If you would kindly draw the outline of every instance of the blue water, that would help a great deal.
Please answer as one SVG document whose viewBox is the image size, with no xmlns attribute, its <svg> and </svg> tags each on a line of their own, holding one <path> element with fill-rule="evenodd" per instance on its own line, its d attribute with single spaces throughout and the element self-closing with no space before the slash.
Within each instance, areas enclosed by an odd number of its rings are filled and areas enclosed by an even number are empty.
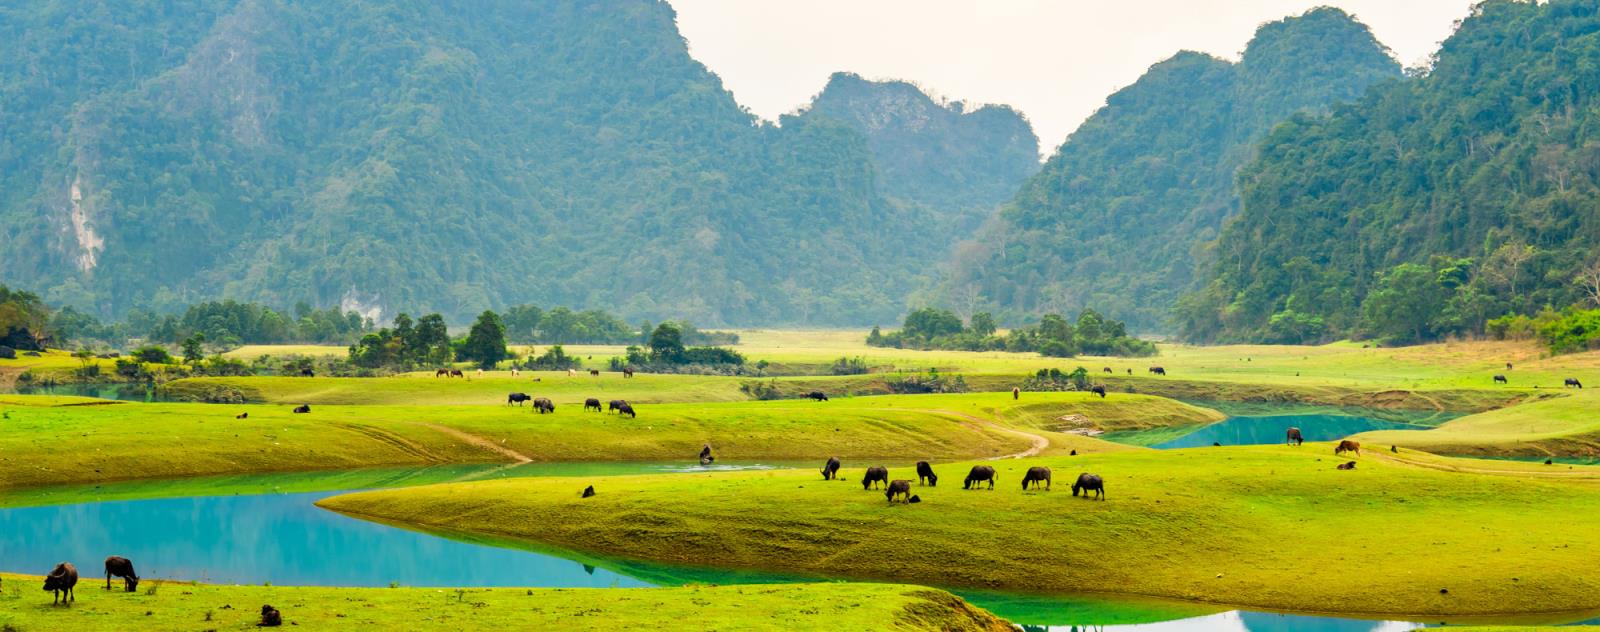
<svg viewBox="0 0 1600 632">
<path fill-rule="evenodd" d="M 1424 429 L 1428 427 L 1399 422 L 1347 415 L 1303 414 L 1299 415 L 1235 416 L 1223 421 L 1200 427 L 1189 434 L 1151 445 L 1161 449 L 1202 447 L 1220 443 L 1224 445 L 1252 445 L 1285 443 L 1287 428 L 1300 427 L 1305 441 L 1325 441 L 1336 440 L 1365 431 L 1391 429 Z"/>
</svg>

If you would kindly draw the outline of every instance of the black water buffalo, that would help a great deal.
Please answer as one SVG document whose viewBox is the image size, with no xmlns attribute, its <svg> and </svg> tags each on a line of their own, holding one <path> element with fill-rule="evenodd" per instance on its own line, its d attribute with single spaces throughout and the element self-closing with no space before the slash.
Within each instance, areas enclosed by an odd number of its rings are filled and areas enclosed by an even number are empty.
<svg viewBox="0 0 1600 632">
<path fill-rule="evenodd" d="M 925 484 L 929 486 L 936 486 L 938 478 L 932 469 L 930 464 L 925 461 L 919 461 L 916 465 L 916 469 L 919 479 L 919 484 Z"/>
<path fill-rule="evenodd" d="M 309 368 L 304 368 L 300 370 L 300 375 L 304 377 L 315 377 L 315 373 L 313 369 Z"/>
<path fill-rule="evenodd" d="M 1302 445 L 1304 440 L 1301 430 L 1297 427 L 1289 427 L 1286 433 L 1286 443 L 1298 446 Z"/>
<path fill-rule="evenodd" d="M 904 499 L 906 503 L 910 504 L 910 493 L 911 485 L 909 480 L 896 480 L 887 484 L 886 495 L 888 502 L 893 503 L 896 496 L 900 496 Z"/>
<path fill-rule="evenodd" d="M 634 369 L 630 367 L 623 367 L 622 371 L 624 378 L 632 378 L 634 375 Z"/>
<path fill-rule="evenodd" d="M 600 376 L 600 371 L 598 370 L 593 369 L 589 370 L 589 372 L 592 377 L 596 377 Z"/>
<path fill-rule="evenodd" d="M 1016 400 L 1020 398 L 1020 387 L 1013 387 L 1012 391 L 1013 399 Z"/>
<path fill-rule="evenodd" d="M 66 562 L 60 562 L 45 578 L 43 590 L 53 592 L 54 599 L 52 605 L 69 601 L 75 601 L 74 587 L 78 581 L 78 572 L 73 564 Z"/>
<path fill-rule="evenodd" d="M 1085 498 L 1089 497 L 1090 492 L 1096 493 L 1098 498 L 1103 500 L 1105 495 L 1103 479 L 1098 475 L 1086 473 L 1081 473 L 1072 487 L 1074 497 L 1078 496 L 1081 490 Z"/>
<path fill-rule="evenodd" d="M 617 411 L 619 415 L 627 415 L 631 418 L 636 418 L 636 413 L 632 406 L 626 402 L 622 402 L 618 408 Z"/>
<path fill-rule="evenodd" d="M 508 395 L 507 405 L 515 404 L 520 406 L 525 402 L 532 400 L 533 398 L 525 393 L 515 392 Z"/>
<path fill-rule="evenodd" d="M 1357 441 L 1345 439 L 1340 441 L 1333 453 L 1337 456 L 1347 452 L 1352 452 L 1359 456 L 1361 444 Z"/>
<path fill-rule="evenodd" d="M 595 493 L 594 487 L 591 485 L 586 487 L 582 494 L 581 498 L 585 498 L 594 497 Z"/>
<path fill-rule="evenodd" d="M 840 460 L 836 457 L 830 457 L 825 463 L 821 470 L 825 480 L 833 480 L 837 477 L 837 473 L 840 468 Z"/>
<path fill-rule="evenodd" d="M 1107 396 L 1106 386 L 1100 385 L 1096 384 L 1089 390 L 1103 398 Z"/>
<path fill-rule="evenodd" d="M 1051 488 L 1051 471 L 1049 467 L 1036 466 L 1030 468 L 1026 474 L 1022 482 L 1022 489 L 1027 491 L 1031 482 L 1033 489 L 1037 490 L 1041 481 L 1043 482 L 1047 491 Z"/>
<path fill-rule="evenodd" d="M 715 458 L 712 453 L 712 450 L 707 443 L 703 448 L 699 455 L 699 460 L 702 465 L 707 465 L 714 462 Z"/>
<path fill-rule="evenodd" d="M 307 404 L 303 404 L 299 406 L 294 408 L 291 412 L 298 414 L 303 414 L 311 412 L 310 406 Z"/>
<path fill-rule="evenodd" d="M 136 592 L 139 579 L 130 560 L 119 556 L 110 556 L 105 559 L 104 566 L 106 574 L 106 589 L 109 590 L 111 586 L 111 578 L 115 576 L 124 579 L 126 592 Z"/>
<path fill-rule="evenodd" d="M 261 615 L 260 620 L 257 624 L 257 627 L 278 627 L 282 625 L 282 617 L 280 611 L 269 605 L 263 605 L 261 609 Z"/>
<path fill-rule="evenodd" d="M 818 391 L 812 391 L 806 395 L 806 397 L 818 401 L 828 401 L 828 397 L 825 393 Z"/>
<path fill-rule="evenodd" d="M 248 412 L 244 412 L 235 416 L 235 419 L 247 419 L 249 415 Z"/>
<path fill-rule="evenodd" d="M 1564 387 L 1573 387 L 1577 388 L 1582 389 L 1583 387 L 1581 383 L 1578 379 L 1569 377 L 1564 379 Z"/>
<path fill-rule="evenodd" d="M 587 398 L 582 409 L 586 412 L 592 409 L 595 412 L 602 412 L 603 410 L 600 401 L 596 398 Z"/>
<path fill-rule="evenodd" d="M 1166 372 L 1164 368 L 1159 366 L 1152 366 L 1147 370 L 1152 374 L 1165 376 Z"/>
<path fill-rule="evenodd" d="M 1336 469 L 1341 470 L 1352 470 L 1356 469 L 1356 462 L 1352 461 L 1336 465 Z"/>
<path fill-rule="evenodd" d="M 1505 375 L 1501 374 L 1497 374 L 1492 377 L 1494 383 L 1499 384 L 1508 384 L 1508 381 Z"/>
<path fill-rule="evenodd" d="M 871 489 L 876 483 L 881 482 L 885 484 L 889 482 L 888 472 L 886 468 L 881 466 L 872 466 L 867 469 L 865 474 L 862 479 L 863 490 Z"/>
<path fill-rule="evenodd" d="M 1505 365 L 1507 371 L 1513 370 L 1513 364 L 1510 362 L 1505 363 Z"/>
<path fill-rule="evenodd" d="M 461 370 L 457 369 L 451 369 L 449 373 L 449 377 L 461 377 L 465 378 L 465 374 Z"/>
<path fill-rule="evenodd" d="M 1113 373 L 1113 371 L 1111 367 L 1104 367 L 1103 369 L 1103 373 L 1109 374 Z"/>
<path fill-rule="evenodd" d="M 980 483 L 987 481 L 989 485 L 989 489 L 993 489 L 997 477 L 995 469 L 991 466 L 983 465 L 977 465 L 972 467 L 965 479 L 963 485 L 963 489 L 976 489 Z"/>
<path fill-rule="evenodd" d="M 533 399 L 534 410 L 540 414 L 553 413 L 555 409 L 555 406 L 551 400 L 542 397 Z"/>
<path fill-rule="evenodd" d="M 620 411 L 623 406 L 628 404 L 623 400 L 610 400 L 608 403 L 608 412 L 616 411 Z"/>
</svg>

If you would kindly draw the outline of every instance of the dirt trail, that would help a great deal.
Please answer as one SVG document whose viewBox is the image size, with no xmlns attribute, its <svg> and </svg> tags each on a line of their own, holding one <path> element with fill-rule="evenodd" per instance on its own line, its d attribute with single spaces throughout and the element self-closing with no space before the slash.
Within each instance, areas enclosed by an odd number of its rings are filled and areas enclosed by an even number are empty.
<svg viewBox="0 0 1600 632">
<path fill-rule="evenodd" d="M 532 462 L 534 459 L 484 437 L 472 434 L 450 427 L 438 424 L 422 422 L 412 422 L 413 424 L 435 430 L 454 437 L 467 443 L 499 454 L 520 463 Z"/>
<path fill-rule="evenodd" d="M 1554 469 L 1547 471 L 1516 469 L 1501 469 L 1490 467 L 1475 467 L 1446 463 L 1437 463 L 1409 458 L 1403 453 L 1398 454 L 1381 451 L 1365 452 L 1365 455 L 1374 457 L 1379 460 L 1398 465 L 1438 471 L 1499 476 L 1556 479 L 1591 482 L 1600 482 L 1600 470 L 1591 468 L 1577 469 Z"/>
<path fill-rule="evenodd" d="M 1036 456 L 1051 445 L 1049 439 L 1043 436 L 1027 432 L 999 424 L 991 420 L 965 413 L 947 410 L 938 409 L 926 411 L 947 415 L 955 416 L 995 430 L 1029 439 L 1032 446 L 1026 451 L 991 458 L 990 460 L 1016 459 Z"/>
</svg>

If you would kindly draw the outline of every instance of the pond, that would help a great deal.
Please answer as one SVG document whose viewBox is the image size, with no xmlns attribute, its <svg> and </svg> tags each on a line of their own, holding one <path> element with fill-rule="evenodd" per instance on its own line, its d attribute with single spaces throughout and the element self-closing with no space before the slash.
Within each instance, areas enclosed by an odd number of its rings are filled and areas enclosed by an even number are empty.
<svg viewBox="0 0 1600 632">
<path fill-rule="evenodd" d="M 158 397 L 155 386 L 143 383 L 113 383 L 109 384 L 72 384 L 34 385 L 18 384 L 11 390 L 17 394 L 30 395 L 76 396 L 125 401 L 142 402 L 164 401 Z"/>
<path fill-rule="evenodd" d="M 1283 415 L 1248 415 L 1234 416 L 1212 424 L 1174 429 L 1168 428 L 1129 432 L 1107 433 L 1101 437 L 1113 441 L 1164 449 L 1203 447 L 1219 443 L 1223 445 L 1256 445 L 1285 443 L 1287 428 L 1300 427 L 1305 441 L 1329 441 L 1372 430 L 1397 429 L 1428 429 L 1426 426 L 1361 416 L 1338 414 L 1287 414 Z"/>
<path fill-rule="evenodd" d="M 142 576 L 224 583 L 354 586 L 429 586 L 632 587 L 688 583 L 755 583 L 796 580 L 776 576 L 592 560 L 581 561 L 515 547 L 447 538 L 347 517 L 315 507 L 314 501 L 339 492 L 326 490 L 67 503 L 0 509 L 0 571 L 40 574 L 62 560 L 75 562 L 87 577 L 99 576 L 102 558 L 114 554 L 133 558 Z M 1108 630 L 1324 630 L 1332 632 L 1368 632 L 1412 629 L 1419 624 L 1226 610 L 1215 606 L 1102 597 L 1033 597 L 964 593 L 973 602 L 1036 630 L 1071 630 L 1083 625 Z M 532 468 L 520 474 L 622 473 L 612 466 L 581 468 Z M 410 474 L 409 481 L 453 480 L 461 471 Z M 656 464 L 631 467 L 654 472 L 698 468 Z M 363 473 L 322 481 L 366 480 L 371 475 Z M 497 475 L 501 472 L 472 471 L 469 476 Z M 284 487 L 307 485 L 296 479 Z M 263 477 L 253 477 L 258 491 Z"/>
</svg>

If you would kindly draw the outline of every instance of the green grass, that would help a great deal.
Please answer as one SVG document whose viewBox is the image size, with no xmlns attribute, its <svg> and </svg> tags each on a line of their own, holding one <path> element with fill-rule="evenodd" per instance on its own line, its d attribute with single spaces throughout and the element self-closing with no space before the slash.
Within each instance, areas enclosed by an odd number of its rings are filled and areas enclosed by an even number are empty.
<svg viewBox="0 0 1600 632">
<path fill-rule="evenodd" d="M 1481 456 L 1600 456 L 1600 417 L 1594 413 L 1600 409 L 1600 397 L 1586 390 L 1572 392 L 1569 396 L 1543 400 L 1458 418 L 1426 431 L 1390 430 L 1363 433 L 1354 437 L 1369 444 L 1396 445 L 1442 454 Z"/>
<path fill-rule="evenodd" d="M 1379 614 L 1450 615 L 1543 613 L 1593 608 L 1600 576 L 1586 552 L 1600 545 L 1600 531 L 1589 518 L 1600 509 L 1600 489 L 1593 482 L 1442 472 L 1368 454 L 1355 471 L 1337 471 L 1328 443 L 1167 451 L 1131 451 L 1001 462 L 998 490 L 964 491 L 958 485 L 966 464 L 942 465 L 943 486 L 917 489 L 923 504 L 889 506 L 881 493 L 863 492 L 855 482 L 824 482 L 813 472 L 778 471 L 680 476 L 627 476 L 596 482 L 597 497 L 581 500 L 569 484 L 533 479 L 440 485 L 342 495 L 318 503 L 338 511 L 433 528 L 530 540 L 596 555 L 728 568 L 761 569 L 821 577 L 903 581 L 935 581 L 947 587 L 1049 593 L 1090 590 L 1275 609 Z M 1109 501 L 1094 502 L 1072 497 L 1067 488 L 1081 470 L 1106 476 Z M 1062 488 L 1047 493 L 1018 491 L 1022 469 L 1035 464 L 1051 465 Z M 859 478 L 861 464 L 848 463 L 846 479 Z M 891 478 L 915 478 L 904 468 L 891 471 Z"/>
<path fill-rule="evenodd" d="M 739 389 L 740 378 L 682 375 L 640 374 L 633 378 L 625 378 L 619 373 L 607 373 L 595 378 L 585 373 L 569 378 L 565 372 L 525 372 L 513 379 L 509 371 L 488 372 L 481 379 L 469 371 L 469 378 L 435 378 L 431 372 L 379 378 L 225 377 L 192 378 L 170 382 L 162 386 L 163 395 L 182 399 L 186 393 L 221 387 L 237 390 L 247 401 L 284 404 L 401 405 L 505 405 L 508 392 L 522 392 L 580 406 L 584 398 L 619 399 L 645 404 L 667 401 L 735 401 L 748 399 Z"/>
<path fill-rule="evenodd" d="M 1128 448 L 1079 436 L 1037 431 L 1016 432 L 989 421 L 1012 415 L 1009 393 L 847 398 L 824 403 L 792 400 L 638 406 L 639 418 L 581 411 L 581 406 L 562 401 L 554 414 L 537 415 L 527 406 L 314 406 L 311 414 L 294 414 L 285 405 L 224 405 L 173 403 L 116 403 L 84 398 L 5 395 L 0 407 L 0 489 L 121 480 L 451 463 L 507 462 L 519 455 L 535 461 L 693 461 L 703 445 L 710 444 L 721 461 L 823 460 L 829 457 L 944 461 L 1011 454 L 1031 449 L 1035 435 L 1046 439 L 1050 451 L 1108 451 Z M 1090 418 L 1127 419 L 1150 407 L 1163 410 L 1160 419 L 1177 420 L 1178 414 L 1210 419 L 1214 412 L 1150 398 L 1115 395 L 1105 400 L 1076 393 L 1030 394 L 1022 421 L 1049 415 L 1047 401 Z"/>
<path fill-rule="evenodd" d="M 387 629 L 402 630 L 525 629 L 602 630 L 659 628 L 665 621 L 691 622 L 694 629 L 785 630 L 903 630 L 1008 631 L 1010 625 L 946 592 L 914 586 L 842 583 L 618 589 L 483 589 L 271 587 L 164 583 L 151 594 L 146 589 L 155 583 L 147 579 L 138 592 L 107 591 L 86 575 L 75 591 L 78 600 L 69 607 L 51 606 L 51 595 L 40 590 L 40 577 L 0 574 L 0 625 L 9 630 L 185 630 L 254 629 L 262 604 L 271 604 L 283 613 L 284 629 L 309 630 Z"/>
</svg>

